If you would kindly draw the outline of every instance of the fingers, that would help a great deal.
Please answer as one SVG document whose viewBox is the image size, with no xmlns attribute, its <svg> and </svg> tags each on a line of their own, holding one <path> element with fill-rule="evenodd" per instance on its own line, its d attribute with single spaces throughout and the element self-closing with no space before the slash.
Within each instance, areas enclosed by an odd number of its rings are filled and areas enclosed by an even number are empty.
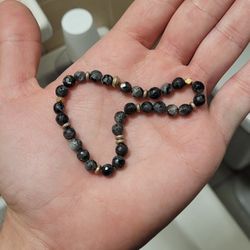
<svg viewBox="0 0 250 250">
<path fill-rule="evenodd" d="M 136 0 L 130 7 L 116 25 L 114 30 L 120 30 L 123 32 L 125 32 L 146 47 L 151 48 L 155 42 L 159 37 L 165 28 L 170 19 L 178 7 L 184 0 Z"/>
<path fill-rule="evenodd" d="M 195 54 L 190 64 L 190 66 L 204 73 L 209 81 L 208 92 L 214 87 L 214 85 L 229 68 L 241 53 L 244 49 L 248 43 L 250 38 L 249 20 L 250 12 L 250 1 L 236 1 L 222 19 L 210 33 L 207 37 L 201 44 Z"/>
<path fill-rule="evenodd" d="M 183 3 L 172 18 L 163 35 L 157 48 L 165 51 L 172 56 L 180 60 L 183 64 L 187 64 L 190 60 L 201 41 L 205 38 L 208 33 L 225 13 L 235 0 L 212 1 L 202 0 L 188 0 Z"/>
<path fill-rule="evenodd" d="M 218 93 L 213 100 L 210 107 L 210 112 L 212 116 L 216 122 L 223 136 L 226 143 L 228 143 L 232 135 L 237 127 L 240 123 L 250 111 L 250 81 L 249 83 L 250 75 L 250 61 L 243 69 L 231 78 L 228 83 L 226 83 Z"/>
<path fill-rule="evenodd" d="M 40 57 L 40 32 L 36 22 L 30 11 L 19 2 L 11 0 L 7 0 L 0 4 L 0 89 L 2 89 L 1 93 L 5 95 L 18 95 L 20 91 L 24 91 L 32 86 L 25 86 L 24 82 L 35 77 Z"/>
</svg>

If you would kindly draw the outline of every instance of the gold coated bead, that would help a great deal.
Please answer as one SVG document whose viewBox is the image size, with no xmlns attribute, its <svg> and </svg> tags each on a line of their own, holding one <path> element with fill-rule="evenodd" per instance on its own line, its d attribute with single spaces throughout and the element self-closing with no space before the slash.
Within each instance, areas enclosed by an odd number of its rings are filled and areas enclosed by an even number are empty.
<svg viewBox="0 0 250 250">
<path fill-rule="evenodd" d="M 99 164 L 95 171 L 95 174 L 99 174 L 101 167 Z"/>
<path fill-rule="evenodd" d="M 56 97 L 56 102 L 64 102 L 64 98 L 62 97 Z"/>
<path fill-rule="evenodd" d="M 117 135 L 116 138 L 117 140 L 122 139 L 124 139 L 124 136 L 122 135 Z"/>
<path fill-rule="evenodd" d="M 116 139 L 116 144 L 124 143 L 126 141 L 123 139 L 118 139 L 117 141 Z"/>
<path fill-rule="evenodd" d="M 118 76 L 116 76 L 113 78 L 112 85 L 115 89 L 120 83 L 120 80 Z"/>
<path fill-rule="evenodd" d="M 146 98 L 148 94 L 148 91 L 146 90 L 144 90 L 143 97 Z"/>
<path fill-rule="evenodd" d="M 137 112 L 140 112 L 141 110 L 140 104 L 138 104 L 136 105 L 137 109 Z"/>
<path fill-rule="evenodd" d="M 191 78 L 187 78 L 186 80 L 185 78 L 185 82 L 188 86 L 189 85 L 192 83 L 192 79 Z"/>
<path fill-rule="evenodd" d="M 69 122 L 65 123 L 62 127 L 63 128 L 69 127 L 70 125 L 70 123 Z"/>
<path fill-rule="evenodd" d="M 88 81 L 90 77 L 90 73 L 88 72 L 86 72 L 85 75 L 87 81 Z"/>
<path fill-rule="evenodd" d="M 195 105 L 192 101 L 190 104 L 194 110 L 196 107 Z"/>
</svg>

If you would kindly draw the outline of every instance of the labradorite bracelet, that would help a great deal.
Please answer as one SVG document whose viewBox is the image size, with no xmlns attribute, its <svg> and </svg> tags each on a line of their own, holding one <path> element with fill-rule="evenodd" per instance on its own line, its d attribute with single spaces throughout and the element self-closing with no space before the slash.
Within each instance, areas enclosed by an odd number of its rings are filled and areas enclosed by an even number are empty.
<svg viewBox="0 0 250 250">
<path fill-rule="evenodd" d="M 128 117 L 136 113 L 144 114 L 153 113 L 167 115 L 170 117 L 181 116 L 187 116 L 196 108 L 205 104 L 206 100 L 205 96 L 203 93 L 205 88 L 203 83 L 199 81 L 193 81 L 189 79 L 184 80 L 181 76 L 172 81 L 174 82 L 164 84 L 161 88 L 153 87 L 148 90 L 145 90 L 138 86 L 132 87 L 129 82 L 123 82 L 117 77 L 113 77 L 107 74 L 103 75 L 99 70 L 95 70 L 90 73 L 81 71 L 76 72 L 73 76 L 71 75 L 66 76 L 63 80 L 63 84 L 58 86 L 56 89 L 57 101 L 54 105 L 54 111 L 56 114 L 56 121 L 63 129 L 63 136 L 69 141 L 69 145 L 72 150 L 76 152 L 77 158 L 84 163 L 86 170 L 97 174 L 101 172 L 104 176 L 111 176 L 115 170 L 123 168 L 125 164 L 125 160 L 124 158 L 128 152 L 128 148 L 123 135 L 124 125 L 125 122 Z M 131 94 L 134 98 L 141 99 L 149 99 L 139 104 L 131 103 L 132 102 L 126 104 L 123 111 L 119 111 L 115 114 L 114 119 L 116 123 L 112 126 L 112 131 L 115 136 L 117 145 L 115 150 L 116 155 L 113 159 L 111 164 L 99 165 L 95 161 L 90 158 L 90 155 L 83 145 L 81 140 L 76 137 L 76 132 L 69 122 L 69 118 L 64 111 L 64 99 L 67 95 L 69 90 L 77 84 L 81 84 L 86 82 L 90 81 L 111 87 L 118 88 L 124 93 Z M 157 99 L 163 96 L 169 95 L 175 90 L 181 89 L 187 85 L 190 85 L 195 94 L 192 102 L 188 104 L 183 104 L 178 107 L 173 104 L 167 105 L 162 101 L 151 102 L 150 99 Z"/>
</svg>

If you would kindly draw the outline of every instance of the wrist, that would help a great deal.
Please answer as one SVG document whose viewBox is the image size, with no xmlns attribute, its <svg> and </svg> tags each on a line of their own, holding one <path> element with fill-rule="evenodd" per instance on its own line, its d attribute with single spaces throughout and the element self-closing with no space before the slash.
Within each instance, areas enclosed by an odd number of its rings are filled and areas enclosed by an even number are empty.
<svg viewBox="0 0 250 250">
<path fill-rule="evenodd" d="M 12 250 L 17 250 L 15 249 L 24 250 L 34 250 L 32 249 L 41 250 L 47 250 L 50 248 L 40 239 L 39 239 L 35 232 L 32 232 L 28 227 L 24 225 L 18 217 L 18 216 L 13 213 L 9 208 L 6 213 L 5 220 L 3 225 L 0 231 L 0 250 L 7 250 L 5 249 Z"/>
</svg>

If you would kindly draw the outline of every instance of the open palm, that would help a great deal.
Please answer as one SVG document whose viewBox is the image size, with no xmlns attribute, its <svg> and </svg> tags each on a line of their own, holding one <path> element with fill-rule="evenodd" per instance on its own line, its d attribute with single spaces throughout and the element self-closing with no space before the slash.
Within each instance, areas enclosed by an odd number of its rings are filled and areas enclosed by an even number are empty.
<svg viewBox="0 0 250 250">
<path fill-rule="evenodd" d="M 55 100 L 55 88 L 66 74 L 72 74 L 78 70 L 90 71 L 96 68 L 105 73 L 119 76 L 123 79 L 148 89 L 173 80 L 176 76 L 187 77 L 205 82 L 208 95 L 216 83 L 239 55 L 247 44 L 250 36 L 248 21 L 250 10 L 250 1 L 182 1 L 178 0 L 150 1 L 137 0 L 109 34 L 92 48 L 59 78 L 44 90 L 40 89 L 35 78 L 40 52 L 39 33 L 33 18 L 26 8 L 15 1 L 6 1 L 0 5 L 0 127 L 0 137 L 2 141 L 0 148 L 0 191 L 9 206 L 5 225 L 0 236 L 4 239 L 5 232 L 9 232 L 13 225 L 19 228 L 27 238 L 26 249 L 133 249 L 142 245 L 170 221 L 197 193 L 206 183 L 216 169 L 222 158 L 229 140 L 239 123 L 250 110 L 250 87 L 247 81 L 250 76 L 250 65 L 248 64 L 224 86 L 208 107 L 201 108 L 186 118 L 171 119 L 166 116 L 151 116 L 141 115 L 130 118 L 126 126 L 126 141 L 130 151 L 126 163 L 126 168 L 117 172 L 112 179 L 89 174 L 69 148 L 60 128 L 56 123 L 53 108 Z M 115 112 L 123 109 L 124 104 L 133 100 L 119 92 L 93 83 L 89 83 L 76 87 L 67 99 L 67 112 L 74 127 L 93 158 L 101 164 L 110 162 L 114 154 L 115 144 L 111 129 Z M 181 104 L 190 101 L 192 96 L 188 89 L 176 94 L 165 102 Z M 152 49 L 161 34 L 163 34 L 156 47 Z M 11 23 L 6 27 L 5 22 Z"/>
</svg>

